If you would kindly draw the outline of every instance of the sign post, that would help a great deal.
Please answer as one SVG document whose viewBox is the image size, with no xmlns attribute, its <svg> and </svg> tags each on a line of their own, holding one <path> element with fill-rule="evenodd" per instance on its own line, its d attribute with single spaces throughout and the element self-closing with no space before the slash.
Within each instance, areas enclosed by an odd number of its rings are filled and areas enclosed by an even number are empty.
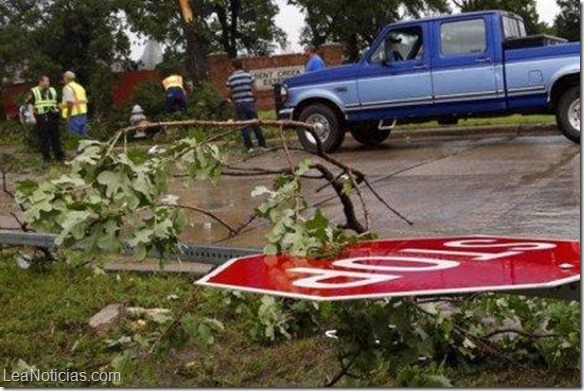
<svg viewBox="0 0 584 391">
<path fill-rule="evenodd" d="M 552 290 L 569 285 L 577 288 L 579 297 L 580 265 L 580 243 L 575 241 L 509 238 L 505 237 L 471 236 L 443 238 L 402 240 L 385 240 L 361 243 L 351 247 L 333 259 L 307 259 L 281 255 L 273 256 L 255 255 L 229 260 L 196 283 L 200 285 L 302 299 L 321 301 L 364 299 L 377 299 L 391 297 L 450 295 L 489 291 L 532 292 L 543 290 Z M 576 294 L 571 294 L 567 298 L 576 299 Z"/>
</svg>

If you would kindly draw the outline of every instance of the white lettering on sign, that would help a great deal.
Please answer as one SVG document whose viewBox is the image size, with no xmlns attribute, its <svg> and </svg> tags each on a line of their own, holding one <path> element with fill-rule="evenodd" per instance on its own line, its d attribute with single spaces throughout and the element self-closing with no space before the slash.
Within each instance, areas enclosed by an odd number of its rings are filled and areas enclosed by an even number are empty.
<svg viewBox="0 0 584 391">
<path fill-rule="evenodd" d="M 377 257 L 359 257 L 340 260 L 333 262 L 333 265 L 353 269 L 360 269 L 384 272 L 407 272 L 430 271 L 435 271 L 453 268 L 458 266 L 459 262 L 447 260 L 442 260 L 413 257 L 389 256 L 381 256 Z M 389 261 L 408 262 L 430 264 L 430 266 L 405 266 L 377 265 L 381 261 L 385 262 Z M 360 262 L 375 262 L 375 265 L 359 263 Z"/>
<path fill-rule="evenodd" d="M 331 270 L 327 270 L 315 268 L 294 268 L 286 270 L 288 272 L 306 274 L 313 274 L 313 276 L 300 279 L 293 282 L 293 285 L 304 288 L 315 289 L 334 289 L 353 288 L 376 283 L 389 281 L 400 277 L 399 276 L 353 272 L 347 271 Z M 327 280 L 335 279 L 338 278 L 349 278 L 355 281 L 351 281 L 339 283 L 325 282 Z"/>
<path fill-rule="evenodd" d="M 443 250 L 416 249 L 405 249 L 401 252 L 406 252 L 426 254 L 441 255 L 446 255 L 464 257 L 470 257 L 474 260 L 479 261 L 488 261 L 506 257 L 514 256 L 522 253 L 518 252 L 511 251 L 499 253 L 492 253 L 470 252 L 463 251 Z"/>
<path fill-rule="evenodd" d="M 457 267 L 461 263 L 453 260 L 436 259 L 408 256 L 402 256 L 398 253 L 390 256 L 357 257 L 337 260 L 331 263 L 335 266 L 347 269 L 372 271 L 377 273 L 370 273 L 341 270 L 329 270 L 314 268 L 294 268 L 286 270 L 292 273 L 309 274 L 313 276 L 301 278 L 291 283 L 297 287 L 313 289 L 341 289 L 352 288 L 400 279 L 405 275 L 389 274 L 389 272 L 396 273 L 424 272 L 445 270 Z M 546 250 L 555 248 L 557 244 L 542 242 L 527 242 L 499 243 L 494 239 L 473 239 L 452 241 L 444 243 L 444 247 L 457 248 L 505 248 L 512 251 L 492 253 L 461 251 L 410 248 L 401 250 L 402 253 L 414 253 L 466 257 L 470 257 L 476 261 L 486 261 L 518 255 L 528 251 Z M 325 282 L 339 278 L 352 279 L 352 281 L 336 282 Z M 392 261 L 413 264 L 409 266 L 387 264 Z M 368 264 L 372 261 L 376 264 Z M 412 265 L 416 263 L 424 265 Z M 380 265 L 380 261 L 385 264 Z"/>
<path fill-rule="evenodd" d="M 444 243 L 444 246 L 448 247 L 463 248 L 508 248 L 514 251 L 530 251 L 552 249 L 556 248 L 556 244 L 543 242 L 529 242 L 507 243 L 496 243 L 497 239 L 474 239 L 470 240 L 453 241 Z"/>
<path fill-rule="evenodd" d="M 257 89 L 271 89 L 273 85 L 282 83 L 285 79 L 294 76 L 302 74 L 304 71 L 304 66 L 290 66 L 292 67 L 272 68 L 266 69 L 250 70 L 249 73 L 253 75 L 255 80 L 255 85 Z"/>
</svg>

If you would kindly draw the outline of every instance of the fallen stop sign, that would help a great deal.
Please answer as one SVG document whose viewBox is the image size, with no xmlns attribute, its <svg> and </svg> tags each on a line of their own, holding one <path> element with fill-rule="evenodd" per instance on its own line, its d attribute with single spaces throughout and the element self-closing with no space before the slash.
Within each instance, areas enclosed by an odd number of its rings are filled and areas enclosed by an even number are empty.
<svg viewBox="0 0 584 391">
<path fill-rule="evenodd" d="M 385 240 L 361 243 L 351 247 L 335 258 L 315 260 L 293 257 L 285 255 L 272 256 L 256 255 L 230 260 L 197 282 L 201 285 L 302 299 L 319 300 L 334 300 L 367 299 L 402 296 L 454 294 L 485 291 L 551 288 L 580 281 L 580 242 L 568 241 L 479 236 L 461 237 L 403 240 Z"/>
</svg>

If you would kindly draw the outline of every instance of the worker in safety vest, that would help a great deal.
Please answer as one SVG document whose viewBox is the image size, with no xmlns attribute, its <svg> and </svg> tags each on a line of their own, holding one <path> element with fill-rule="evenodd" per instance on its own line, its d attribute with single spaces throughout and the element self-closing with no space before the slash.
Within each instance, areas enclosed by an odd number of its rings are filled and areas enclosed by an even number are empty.
<svg viewBox="0 0 584 391">
<path fill-rule="evenodd" d="M 180 111 L 186 111 L 186 94 L 185 90 L 182 76 L 177 73 L 170 75 L 163 80 L 162 83 L 165 90 L 165 95 L 166 99 L 165 108 L 166 113 L 171 114 Z"/>
<path fill-rule="evenodd" d="M 87 98 L 85 89 L 75 81 L 76 76 L 72 71 L 68 71 L 63 75 L 65 86 L 63 87 L 62 112 L 62 116 L 67 122 L 67 129 L 72 133 L 82 136 L 87 136 Z"/>
<path fill-rule="evenodd" d="M 29 112 L 34 113 L 32 122 L 36 124 L 36 131 L 40 140 L 40 151 L 46 163 L 51 160 L 51 150 L 56 161 L 63 161 L 65 157 L 59 131 L 59 111 L 56 90 L 50 86 L 50 80 L 48 76 L 43 75 L 39 77 L 37 86 L 31 89 L 26 99 L 29 106 Z"/>
</svg>

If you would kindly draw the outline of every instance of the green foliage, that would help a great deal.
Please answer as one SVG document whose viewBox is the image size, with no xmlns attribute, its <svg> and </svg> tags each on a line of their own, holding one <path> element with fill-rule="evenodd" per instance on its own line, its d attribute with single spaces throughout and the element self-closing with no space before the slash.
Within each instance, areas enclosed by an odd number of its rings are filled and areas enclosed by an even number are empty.
<svg viewBox="0 0 584 391">
<path fill-rule="evenodd" d="M 556 2 L 560 8 L 560 12 L 556 18 L 554 23 L 555 33 L 559 36 L 567 39 L 570 41 L 580 41 L 580 9 L 581 5 L 579 0 L 556 0 Z"/>
<path fill-rule="evenodd" d="M 372 44 L 376 36 L 385 25 L 402 20 L 406 17 L 418 17 L 422 15 L 440 12 L 444 13 L 449 12 L 448 2 L 444 0 L 407 1 L 401 0 L 382 0 L 374 1 L 362 0 L 346 2 L 335 0 L 290 0 L 291 4 L 297 5 L 306 15 L 306 26 L 302 32 L 302 41 L 318 46 L 328 42 L 338 42 L 343 45 L 345 56 L 351 61 L 356 61 L 362 49 Z"/>
<path fill-rule="evenodd" d="M 0 65 L 0 75 L 11 80 L 18 74 L 24 72 L 25 78 L 34 79 L 40 74 L 46 74 L 52 77 L 55 85 L 64 71 L 71 70 L 76 73 L 80 82 L 87 87 L 90 110 L 94 113 L 107 111 L 111 102 L 111 68 L 114 63 L 123 63 L 128 62 L 130 43 L 124 31 L 124 25 L 118 0 L 108 0 L 92 2 L 80 0 L 25 0 L 16 2 L 3 2 L 0 6 Z M 21 67 L 26 62 L 26 68 Z"/>
<path fill-rule="evenodd" d="M 540 21 L 540 17 L 537 11 L 537 7 L 536 0 L 454 0 L 454 3 L 464 12 L 480 11 L 493 9 L 496 10 L 504 10 L 512 12 L 522 17 L 525 23 L 526 30 L 528 34 L 537 34 L 546 32 L 548 28 L 546 24 Z"/>
<path fill-rule="evenodd" d="M 112 150 L 113 144 L 94 141 L 81 141 L 80 146 L 82 153 L 70 163 L 71 173 L 40 184 L 30 180 L 19 183 L 16 201 L 27 210 L 23 217 L 33 227 L 42 231 L 57 233 L 56 244 L 65 247 L 79 247 L 89 253 L 97 251 L 119 251 L 124 243 L 131 246 L 137 258 L 142 259 L 150 252 L 161 253 L 173 253 L 176 249 L 178 235 L 184 228 L 187 222 L 183 213 L 175 207 L 177 197 L 167 194 L 170 172 L 172 168 L 183 170 L 195 180 L 215 179 L 220 175 L 224 157 L 216 145 L 208 144 L 199 145 L 194 139 L 182 139 L 166 150 L 153 151 L 151 156 L 130 149 L 116 155 Z"/>
<path fill-rule="evenodd" d="M 444 375 L 447 367 L 478 366 L 499 360 L 501 356 L 534 366 L 543 365 L 556 371 L 580 369 L 579 303 L 488 294 L 469 300 L 461 299 L 446 306 L 440 302 L 421 305 L 410 299 L 391 299 L 374 301 L 319 303 L 262 297 L 234 292 L 224 294 L 224 302 L 235 311 L 239 320 L 245 322 L 253 339 L 267 344 L 279 339 L 299 338 L 308 333 L 335 330 L 335 350 L 342 366 L 354 376 L 391 378 L 400 386 L 434 387 L 451 386 L 451 381 Z M 503 323 L 510 319 L 521 319 L 515 331 L 500 334 L 491 331 L 509 328 Z M 487 324 L 487 319 L 494 319 L 494 324 Z"/>
<path fill-rule="evenodd" d="M 194 90 L 188 95 L 187 105 L 188 103 L 187 114 L 188 118 L 194 118 L 204 120 L 214 120 L 219 121 L 226 120 L 233 117 L 233 108 L 227 104 L 223 95 L 212 83 L 206 82 L 194 88 Z"/>
<path fill-rule="evenodd" d="M 316 303 L 237 293 L 216 295 L 233 310 L 232 317 L 245 326 L 254 341 L 268 345 L 291 339 L 322 334 L 327 330 L 336 329 L 335 351 L 343 371 L 363 378 L 383 371 L 400 385 L 445 386 L 450 384 L 444 373 L 447 367 L 479 365 L 504 357 L 557 370 L 579 368 L 580 324 L 580 307 L 574 303 L 490 294 L 474 297 L 422 304 L 411 298 L 398 298 L 373 301 Z M 180 210 L 179 197 L 168 193 L 168 184 L 173 173 L 185 174 L 191 181 L 218 180 L 227 161 L 226 153 L 214 144 L 185 137 L 161 149 L 154 148 L 147 152 L 125 148 L 117 153 L 116 138 L 110 142 L 84 141 L 80 144 L 82 153 L 70 163 L 70 173 L 42 183 L 24 181 L 19 184 L 17 201 L 26 211 L 23 215 L 32 228 L 57 233 L 56 244 L 62 248 L 80 248 L 84 255 L 94 255 L 100 251 L 119 251 L 124 244 L 133 248 L 135 258 L 142 259 L 149 253 L 171 253 L 177 248 L 179 235 L 187 222 Z M 337 255 L 348 245 L 370 236 L 351 236 L 336 227 L 318 210 L 309 210 L 303 196 L 301 178 L 314 167 L 306 159 L 275 180 L 273 188 L 257 187 L 252 195 L 266 197 L 255 212 L 272 223 L 265 252 L 269 254 L 284 253 L 295 256 L 316 258 Z M 221 316 L 195 315 L 189 301 L 182 311 L 161 315 L 144 324 L 140 318 L 124 334 L 106 341 L 104 348 L 117 351 L 110 367 L 126 369 L 146 353 L 191 344 L 201 349 L 211 348 L 224 328 Z M 492 328 L 509 328 L 508 321 L 518 323 L 504 333 L 492 332 Z M 349 195 L 354 189 L 346 186 L 345 191 Z"/>
<path fill-rule="evenodd" d="M 191 6 L 194 11 L 195 20 L 193 29 L 198 39 L 203 41 L 208 52 L 224 51 L 231 57 L 235 57 L 238 52 L 250 55 L 264 55 L 271 54 L 275 48 L 274 42 L 282 43 L 285 39 L 285 33 L 274 24 L 274 18 L 279 13 L 279 8 L 275 1 L 255 0 L 247 1 L 235 0 L 229 1 L 191 0 Z M 147 1 L 125 0 L 125 9 L 132 27 L 136 31 L 150 35 L 161 41 L 176 44 L 184 44 L 187 37 L 183 31 L 186 27 L 182 22 L 179 9 L 175 0 L 153 1 Z"/>
<path fill-rule="evenodd" d="M 256 214 L 271 221 L 273 227 L 266 236 L 268 243 L 264 248 L 264 252 L 268 254 L 285 253 L 301 257 L 327 257 L 338 253 L 348 245 L 357 241 L 372 237 L 371 235 L 349 236 L 340 229 L 331 227 L 330 221 L 325 217 L 319 209 L 315 210 L 312 216 L 306 216 L 306 210 L 308 206 L 303 197 L 302 192 L 301 177 L 311 169 L 311 163 L 308 159 L 299 163 L 293 175 L 282 175 L 275 180 L 274 189 L 271 190 L 264 186 L 259 186 L 252 192 L 252 196 L 266 196 L 264 202 L 256 208 Z"/>
</svg>

